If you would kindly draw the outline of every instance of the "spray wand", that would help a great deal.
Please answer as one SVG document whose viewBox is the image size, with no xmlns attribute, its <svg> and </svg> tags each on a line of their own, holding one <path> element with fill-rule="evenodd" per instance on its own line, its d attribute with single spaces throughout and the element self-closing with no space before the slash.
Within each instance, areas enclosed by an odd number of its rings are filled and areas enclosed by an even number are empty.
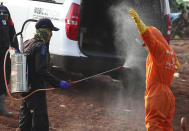
<svg viewBox="0 0 189 131">
<path fill-rule="evenodd" d="M 118 70 L 125 67 L 121 66 L 120 66 L 115 68 L 114 68 L 110 70 L 102 72 L 98 74 L 87 77 L 82 79 L 70 82 L 69 83 L 70 86 L 74 84 L 76 84 L 89 79 L 96 77 L 103 74 L 108 73 L 113 71 Z"/>
</svg>

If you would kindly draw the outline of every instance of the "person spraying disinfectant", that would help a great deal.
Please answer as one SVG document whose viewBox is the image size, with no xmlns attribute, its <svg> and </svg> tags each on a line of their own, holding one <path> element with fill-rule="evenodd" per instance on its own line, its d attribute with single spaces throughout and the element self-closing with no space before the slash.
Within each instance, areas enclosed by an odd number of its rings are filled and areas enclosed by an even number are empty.
<svg viewBox="0 0 189 131">
<path fill-rule="evenodd" d="M 149 27 L 145 25 L 139 17 L 135 10 L 131 9 L 130 8 L 129 12 L 131 16 L 134 20 L 138 29 L 139 32 L 149 52 L 146 62 L 146 80 L 145 103 L 145 123 L 147 131 L 172 131 L 173 129 L 171 122 L 172 122 L 174 116 L 175 108 L 175 98 L 170 88 L 169 87 L 173 79 L 173 74 L 174 76 L 175 69 L 179 69 L 180 67 L 176 54 L 173 49 L 170 48 L 166 40 L 158 29 L 154 27 Z"/>
<path fill-rule="evenodd" d="M 24 43 L 24 51 L 27 55 L 28 75 L 28 81 L 29 91 L 23 94 L 22 96 L 24 97 L 33 92 L 39 89 L 45 89 L 45 81 L 46 81 L 55 87 L 59 87 L 63 89 L 65 89 L 69 88 L 69 84 L 65 81 L 62 81 L 57 79 L 52 75 L 48 72 L 49 53 L 48 48 L 50 40 L 52 35 L 52 31 L 58 31 L 59 29 L 53 25 L 53 24 L 50 19 L 46 18 L 45 18 L 38 20 L 35 26 L 36 28 L 36 33 L 33 38 L 29 40 Z M 22 102 L 20 109 L 19 116 L 19 127 L 16 131 L 35 131 L 49 131 L 49 125 L 47 109 L 46 97 L 46 93 L 43 91 L 39 91 L 41 92 L 37 92 L 29 97 L 25 98 Z"/>
</svg>

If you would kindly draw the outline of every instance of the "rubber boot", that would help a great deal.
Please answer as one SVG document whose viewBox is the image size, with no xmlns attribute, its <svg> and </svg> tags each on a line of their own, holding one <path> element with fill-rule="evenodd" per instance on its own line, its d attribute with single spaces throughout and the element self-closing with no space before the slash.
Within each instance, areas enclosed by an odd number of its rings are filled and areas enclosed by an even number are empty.
<svg viewBox="0 0 189 131">
<path fill-rule="evenodd" d="M 2 95 L 0 95 L 0 115 L 7 116 L 7 117 L 11 117 L 12 116 L 12 112 L 8 112 L 6 108 L 5 107 L 5 101 L 6 95 L 4 94 Z"/>
</svg>

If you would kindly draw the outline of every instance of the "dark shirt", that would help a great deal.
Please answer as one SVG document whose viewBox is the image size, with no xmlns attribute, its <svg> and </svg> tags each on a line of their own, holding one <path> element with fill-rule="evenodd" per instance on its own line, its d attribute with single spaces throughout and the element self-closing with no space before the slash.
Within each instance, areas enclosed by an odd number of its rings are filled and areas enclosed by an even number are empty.
<svg viewBox="0 0 189 131">
<path fill-rule="evenodd" d="M 49 83 L 53 86 L 55 87 L 59 87 L 60 80 L 56 79 L 53 75 L 49 73 L 48 69 L 49 61 L 49 54 L 47 50 L 47 45 L 45 44 L 41 41 L 37 41 L 33 39 L 26 41 L 25 44 L 25 52 L 27 55 L 27 62 L 29 73 L 29 77 L 28 82 L 29 80 L 29 85 L 31 85 L 31 89 L 30 91 L 36 90 L 37 89 L 41 89 L 45 88 L 44 81 L 48 82 Z"/>
</svg>

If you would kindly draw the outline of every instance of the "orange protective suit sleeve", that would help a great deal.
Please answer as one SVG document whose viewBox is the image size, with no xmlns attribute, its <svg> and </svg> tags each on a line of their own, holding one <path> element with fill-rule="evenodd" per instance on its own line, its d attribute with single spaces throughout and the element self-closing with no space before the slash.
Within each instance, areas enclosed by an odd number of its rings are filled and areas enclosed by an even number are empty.
<svg viewBox="0 0 189 131">
<path fill-rule="evenodd" d="M 169 48 L 168 45 L 167 41 L 164 38 L 162 34 L 159 30 L 154 27 L 147 27 L 146 31 L 144 32 L 142 36 L 143 40 L 149 51 L 152 56 L 154 62 L 160 63 L 165 61 L 163 61 L 163 60 L 166 52 L 164 51 Z"/>
</svg>

